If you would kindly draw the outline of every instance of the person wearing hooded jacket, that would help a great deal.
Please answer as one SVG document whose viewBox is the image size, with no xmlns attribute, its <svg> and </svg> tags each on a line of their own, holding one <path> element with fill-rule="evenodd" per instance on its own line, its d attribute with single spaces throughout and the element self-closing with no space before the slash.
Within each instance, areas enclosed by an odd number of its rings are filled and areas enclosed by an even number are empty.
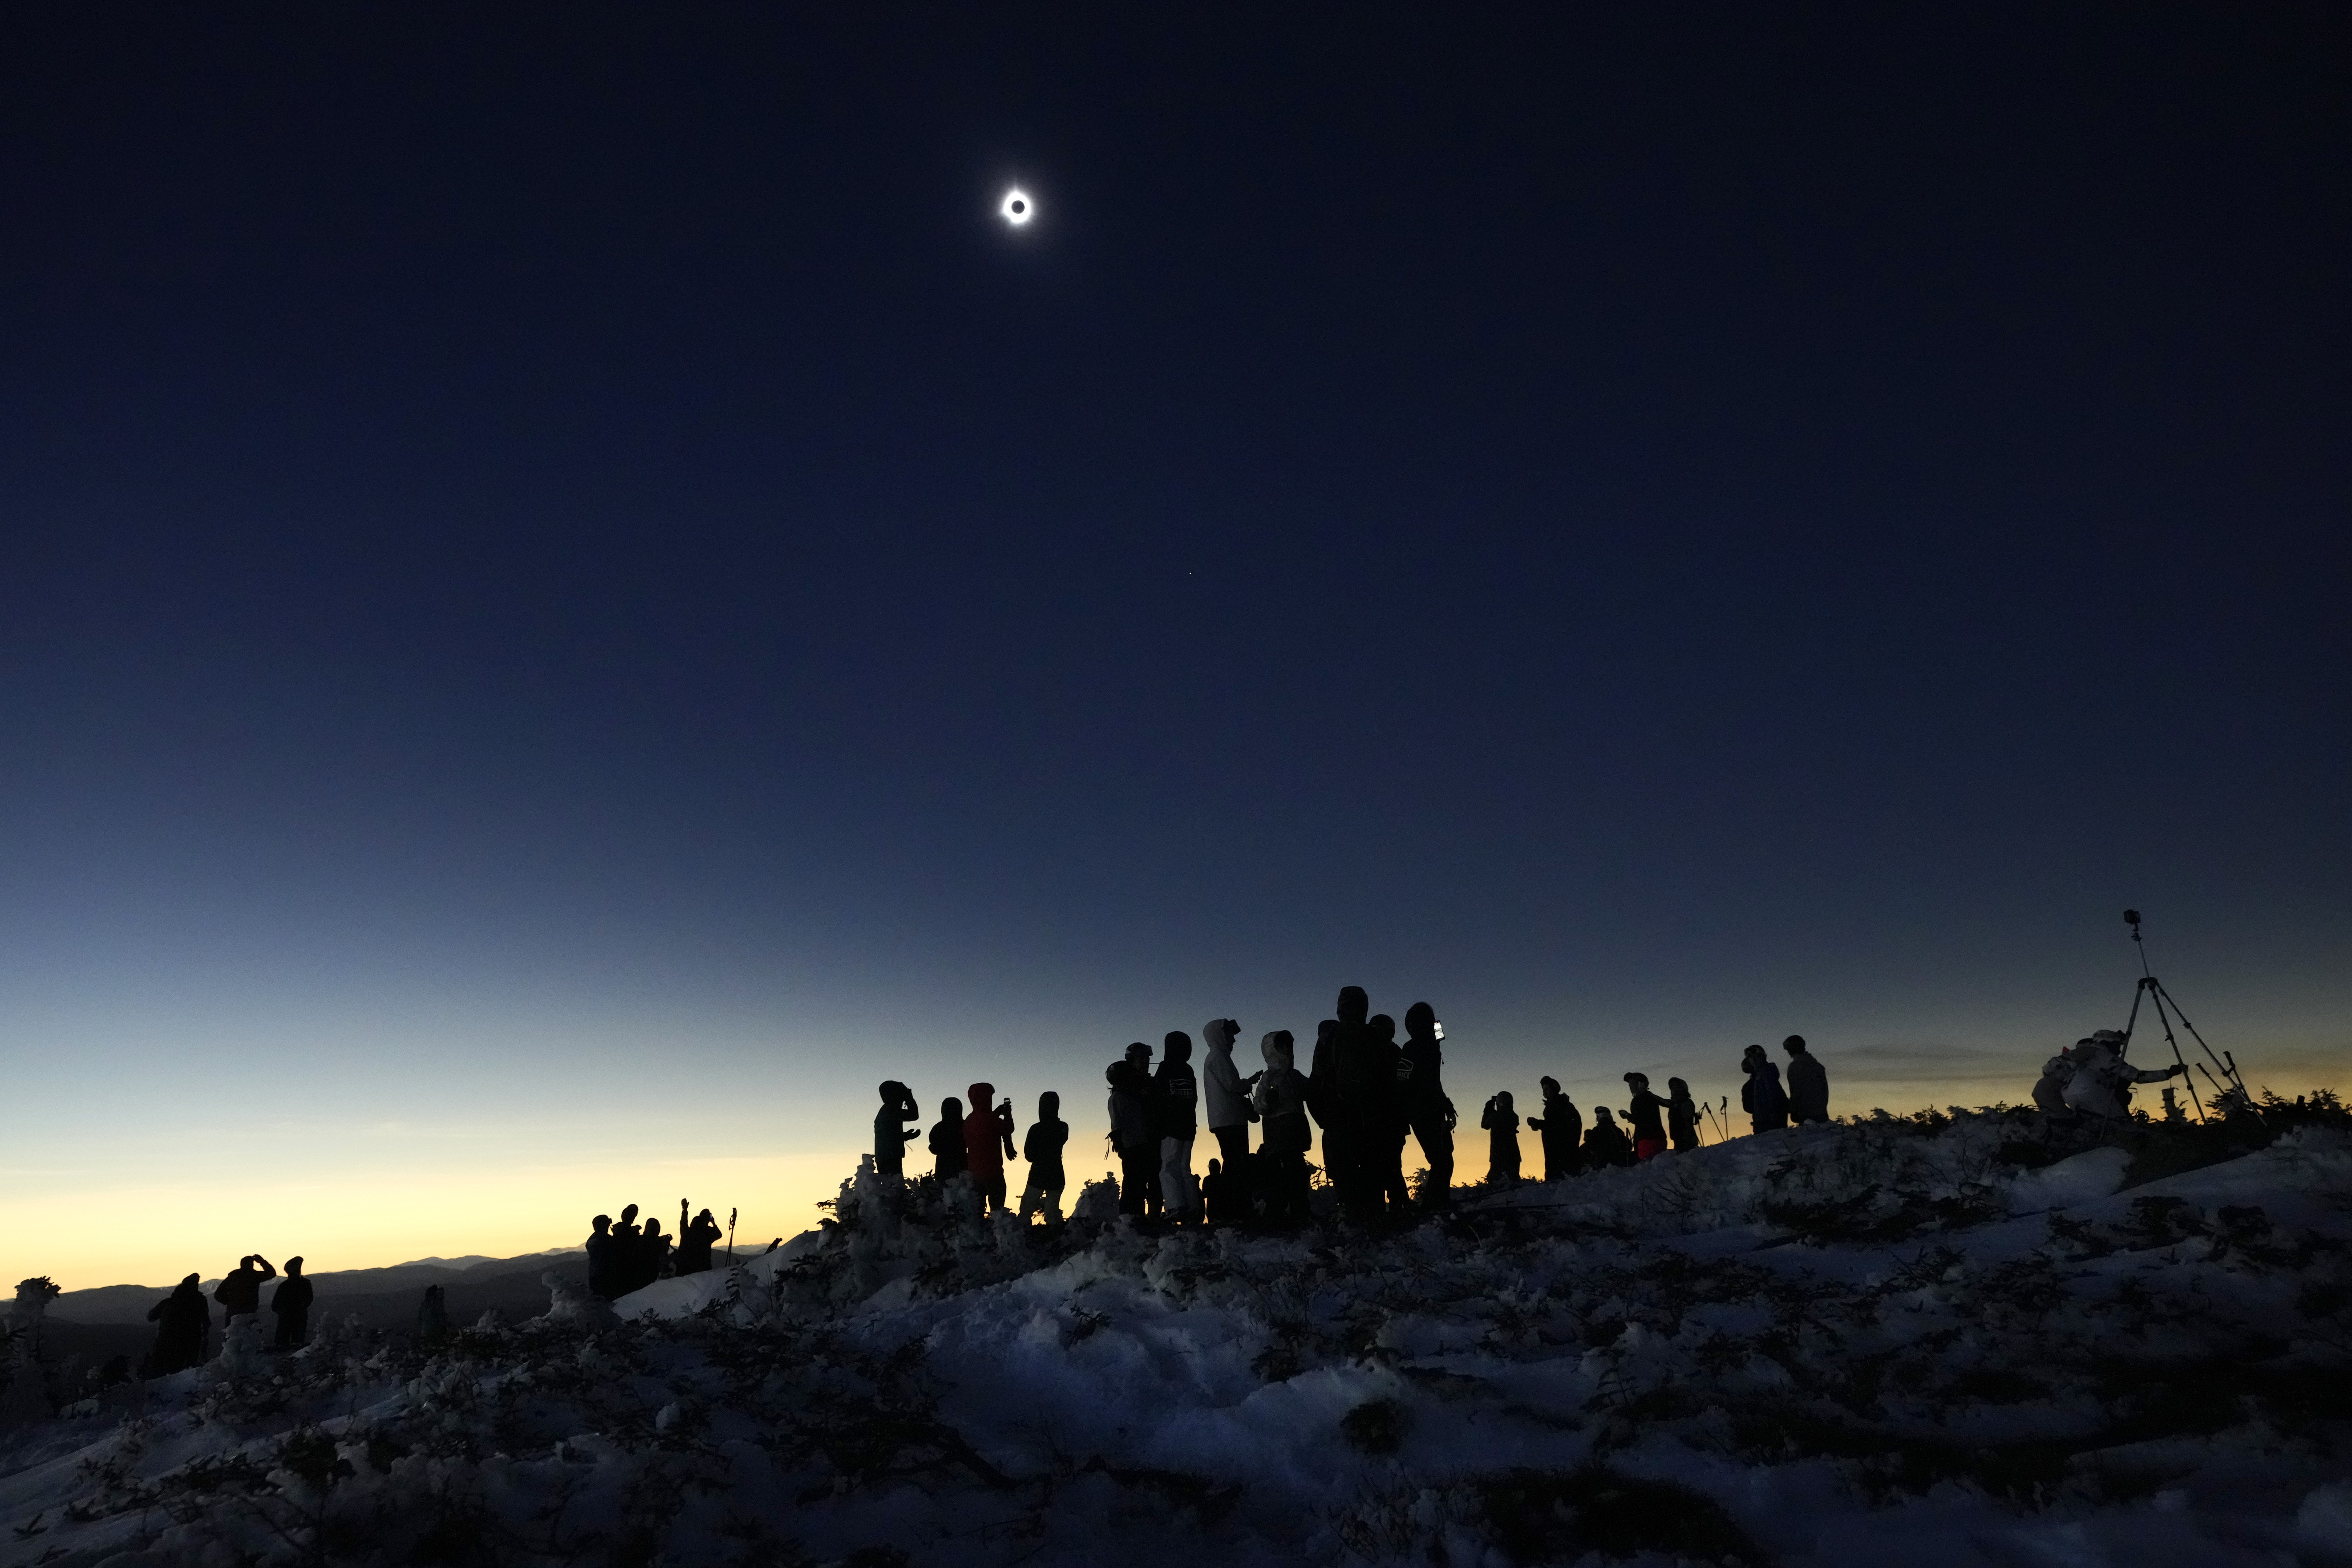
<svg viewBox="0 0 2352 1568">
<path fill-rule="evenodd" d="M 1741 1106 L 1751 1117 L 1751 1131 L 1756 1133 L 1782 1129 L 1788 1125 L 1788 1100 L 1780 1081 L 1780 1070 L 1769 1058 L 1760 1045 L 1751 1044 L 1743 1055 L 1741 1066 L 1748 1078 L 1741 1089 Z"/>
<path fill-rule="evenodd" d="M 1226 1217 L 1248 1215 L 1252 1207 L 1252 1163 L 1249 1150 L 1248 1123 L 1257 1118 L 1249 1097 L 1259 1075 L 1242 1078 L 1231 1054 L 1239 1026 L 1235 1019 L 1223 1018 L 1210 1020 L 1202 1028 L 1207 1049 L 1202 1075 L 1209 1129 L 1220 1150 Z"/>
<path fill-rule="evenodd" d="M 1199 1219 L 1192 1175 L 1192 1147 L 1196 1136 L 1199 1092 L 1197 1077 L 1190 1064 L 1193 1045 L 1188 1033 L 1171 1030 L 1163 1040 L 1163 1061 L 1152 1079 L 1152 1115 L 1160 1141 L 1161 1202 L 1164 1216 L 1175 1223 Z"/>
<path fill-rule="evenodd" d="M 1810 1052 L 1803 1036 L 1792 1035 L 1784 1039 L 1783 1048 L 1790 1058 L 1786 1070 L 1790 1119 L 1793 1123 L 1827 1122 L 1829 1089 L 1824 1067 Z"/>
<path fill-rule="evenodd" d="M 1111 1145 L 1121 1164 L 1119 1212 L 1142 1219 L 1159 1211 L 1158 1141 L 1152 1128 L 1150 1103 L 1150 1084 L 1135 1053 L 1146 1049 L 1139 1041 L 1123 1059 L 1110 1064 L 1105 1073 L 1110 1090 L 1108 1107 Z"/>
<path fill-rule="evenodd" d="M 152 1308 L 145 1317 L 158 1325 L 156 1341 L 145 1361 L 145 1376 L 162 1376 L 196 1365 L 205 1359 L 211 1319 L 197 1273 L 191 1273 L 163 1300 Z"/>
<path fill-rule="evenodd" d="M 2078 1051 L 2078 1064 L 2063 1092 L 2069 1109 L 2105 1120 L 2121 1121 L 2129 1119 L 2132 1085 L 2158 1082 L 2187 1073 L 2185 1064 L 2176 1063 L 2160 1068 L 2140 1069 L 2133 1068 L 2123 1055 L 2124 1037 L 2109 1030 L 2094 1036 L 2088 1051 Z"/>
<path fill-rule="evenodd" d="M 1423 1203 L 1433 1208 L 1448 1206 L 1454 1160 L 1454 1135 L 1457 1111 L 1442 1086 L 1443 1031 L 1432 1005 L 1423 1000 L 1409 1007 L 1404 1020 L 1408 1039 L 1400 1051 L 1397 1089 L 1402 1121 L 1419 1144 L 1427 1173 L 1423 1191 Z"/>
<path fill-rule="evenodd" d="M 1306 1158 L 1312 1140 L 1307 1114 L 1307 1078 L 1293 1067 L 1294 1037 L 1286 1030 L 1276 1030 L 1262 1037 L 1261 1052 L 1265 1066 L 1252 1091 L 1252 1102 L 1264 1125 L 1259 1156 L 1262 1162 L 1267 1222 L 1286 1227 L 1305 1223 L 1310 1216 Z"/>
<path fill-rule="evenodd" d="M 1543 1093 L 1541 1117 L 1529 1117 L 1528 1125 L 1539 1133 L 1545 1160 L 1544 1181 L 1555 1181 L 1578 1174 L 1581 1166 L 1580 1144 L 1583 1130 L 1583 1115 L 1555 1078 L 1544 1077 L 1538 1080 Z"/>
<path fill-rule="evenodd" d="M 1013 1144 L 1014 1117 L 1010 1102 L 997 1106 L 992 1084 L 977 1081 L 969 1087 L 971 1110 L 961 1124 L 968 1168 L 983 1200 L 983 1213 L 1002 1211 L 1008 1207 L 1004 1163 L 1007 1158 L 1017 1158 Z"/>
<path fill-rule="evenodd" d="M 1307 1069 L 1303 1075 L 1307 1084 L 1305 1103 L 1316 1126 L 1322 1131 L 1322 1167 L 1328 1180 L 1336 1190 L 1340 1186 L 1347 1156 L 1347 1130 L 1339 1121 L 1340 1097 L 1338 1068 L 1333 1058 L 1333 1044 L 1340 1026 L 1337 1019 L 1320 1021 Z"/>
</svg>

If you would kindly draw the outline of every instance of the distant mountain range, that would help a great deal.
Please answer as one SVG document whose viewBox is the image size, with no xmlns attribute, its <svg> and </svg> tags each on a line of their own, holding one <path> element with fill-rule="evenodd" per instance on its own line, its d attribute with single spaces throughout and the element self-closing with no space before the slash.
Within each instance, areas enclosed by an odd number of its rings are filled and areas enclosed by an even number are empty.
<svg viewBox="0 0 2352 1568">
<path fill-rule="evenodd" d="M 526 1275 L 538 1297 L 534 1313 L 545 1307 L 545 1290 L 538 1285 L 538 1273 L 570 1260 L 584 1275 L 584 1252 L 574 1247 L 507 1258 L 470 1256 L 449 1258 L 431 1258 L 383 1268 L 310 1273 L 315 1291 L 314 1321 L 331 1309 L 338 1314 L 357 1310 L 372 1315 L 353 1303 L 389 1294 L 406 1299 L 411 1321 L 424 1286 L 444 1284 L 451 1321 L 457 1321 L 459 1292 L 446 1288 L 462 1283 L 468 1298 L 496 1276 Z M 47 1316 L 51 1322 L 145 1325 L 147 1311 L 173 1289 L 176 1282 L 163 1285 L 114 1285 L 63 1292 L 50 1306 Z M 276 1279 L 263 1285 L 264 1319 L 268 1321 L 267 1305 Z M 220 1281 L 215 1278 L 201 1281 L 208 1299 Z"/>
</svg>

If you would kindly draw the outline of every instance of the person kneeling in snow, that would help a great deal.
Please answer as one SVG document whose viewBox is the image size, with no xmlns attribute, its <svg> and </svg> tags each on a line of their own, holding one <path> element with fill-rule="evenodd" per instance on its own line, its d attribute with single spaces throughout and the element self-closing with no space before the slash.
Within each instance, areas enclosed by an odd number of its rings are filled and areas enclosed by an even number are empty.
<svg viewBox="0 0 2352 1568">
<path fill-rule="evenodd" d="M 2186 1066 L 2179 1063 L 2158 1069 L 2137 1069 L 2123 1057 L 2124 1037 L 2113 1031 L 2100 1031 L 2092 1037 L 2088 1051 L 2078 1051 L 2077 1066 L 2063 1092 L 2068 1108 L 2106 1120 L 2121 1121 L 2129 1119 L 2131 1089 L 2134 1084 L 2159 1082 L 2186 1073 Z"/>
<path fill-rule="evenodd" d="M 1587 1167 L 1631 1166 L 1636 1163 L 1633 1146 L 1613 1119 L 1609 1107 L 1595 1107 L 1592 1125 L 1584 1137 L 1584 1159 Z"/>
<path fill-rule="evenodd" d="M 1031 1165 L 1020 1205 L 1020 1217 L 1024 1226 L 1034 1212 L 1043 1212 L 1048 1226 L 1058 1226 L 1062 1219 L 1060 1204 L 1066 1183 L 1062 1154 L 1068 1137 L 1068 1125 L 1058 1118 L 1059 1100 L 1055 1091 L 1045 1091 L 1039 1098 L 1037 1118 L 1024 1139 L 1023 1155 Z"/>
<path fill-rule="evenodd" d="M 1520 1177 L 1520 1154 L 1517 1136 L 1519 1122 L 1511 1094 L 1507 1090 L 1496 1092 L 1485 1105 L 1481 1125 L 1490 1132 L 1490 1167 L 1487 1180 L 1490 1186 L 1499 1187 L 1516 1184 Z"/>
</svg>

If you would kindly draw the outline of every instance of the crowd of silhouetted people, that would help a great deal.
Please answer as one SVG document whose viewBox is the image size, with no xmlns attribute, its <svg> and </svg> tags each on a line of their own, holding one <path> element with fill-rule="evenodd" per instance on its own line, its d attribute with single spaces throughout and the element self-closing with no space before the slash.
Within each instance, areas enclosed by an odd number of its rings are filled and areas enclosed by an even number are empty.
<svg viewBox="0 0 2352 1568">
<path fill-rule="evenodd" d="M 189 1273 L 166 1299 L 150 1309 L 146 1318 L 158 1325 L 156 1341 L 145 1362 L 145 1374 L 156 1377 L 197 1364 L 207 1359 L 212 1313 L 196 1273 Z M 280 1349 L 296 1349 L 308 1342 L 310 1312 L 314 1297 L 312 1282 L 302 1274 L 303 1258 L 289 1258 L 284 1277 L 270 1296 L 268 1309 L 276 1321 L 272 1342 Z M 222 1307 L 224 1332 L 239 1318 L 259 1316 L 262 1285 L 280 1276 L 267 1258 L 256 1253 L 240 1258 L 237 1266 L 215 1288 L 211 1299 Z"/>
<path fill-rule="evenodd" d="M 1110 1151 L 1117 1159 L 1119 1211 L 1155 1225 L 1256 1223 L 1289 1228 L 1307 1220 L 1315 1135 L 1321 1134 L 1321 1168 L 1347 1216 L 1371 1223 L 1447 1207 L 1454 1188 L 1455 1109 L 1444 1086 L 1444 1027 L 1426 1001 L 1406 1009 L 1402 1041 L 1393 1017 L 1370 1013 L 1367 993 L 1352 985 L 1339 992 L 1333 1018 L 1321 1022 L 1303 1071 L 1292 1032 L 1276 1029 L 1260 1037 L 1261 1068 L 1244 1076 L 1233 1056 L 1240 1024 L 1222 1017 L 1202 1026 L 1203 1056 L 1196 1068 L 1192 1035 L 1171 1030 L 1158 1048 L 1138 1040 L 1107 1068 Z M 937 1181 L 967 1180 L 986 1213 L 1010 1210 L 1007 1162 L 1028 1163 L 1017 1215 L 1059 1223 L 1067 1130 L 1055 1092 L 1040 1096 L 1037 1119 L 1017 1147 L 1015 1110 L 985 1080 L 970 1085 L 968 1100 L 949 1097 L 926 1134 L 920 1104 L 904 1082 L 884 1081 L 874 1122 L 874 1169 L 884 1177 L 904 1177 L 907 1148 L 924 1140 Z M 1676 1078 L 1661 1098 L 1643 1073 L 1627 1073 L 1630 1105 L 1593 1109 L 1591 1126 L 1553 1078 L 1542 1079 L 1541 1113 L 1527 1118 L 1542 1148 L 1546 1180 L 1698 1147 L 1710 1110 Z M 1740 1102 L 1755 1132 L 1827 1118 L 1828 1079 L 1801 1037 L 1788 1037 L 1788 1079 L 1759 1045 L 1748 1047 Z M 1508 1090 L 1486 1100 L 1480 1125 L 1489 1133 L 1488 1184 L 1504 1186 L 1520 1180 L 1519 1116 Z M 1195 1149 L 1203 1125 L 1215 1147 L 1204 1178 L 1193 1178 Z M 1424 1170 L 1417 1194 L 1403 1174 L 1407 1144 L 1417 1144 Z"/>
<path fill-rule="evenodd" d="M 707 1206 L 689 1218 L 688 1200 L 680 1198 L 677 1232 L 665 1235 L 658 1216 L 648 1215 L 640 1224 L 638 1205 L 626 1205 L 616 1225 L 609 1215 L 599 1214 L 592 1220 L 592 1233 L 585 1244 L 591 1293 L 613 1300 L 662 1279 L 709 1272 L 713 1267 L 714 1248 L 728 1234 Z"/>
</svg>

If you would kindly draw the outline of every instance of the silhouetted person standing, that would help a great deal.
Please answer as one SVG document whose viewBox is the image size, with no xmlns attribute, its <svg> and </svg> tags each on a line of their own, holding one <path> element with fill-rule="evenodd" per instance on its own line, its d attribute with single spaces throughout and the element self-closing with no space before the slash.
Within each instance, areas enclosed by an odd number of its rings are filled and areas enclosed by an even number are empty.
<svg viewBox="0 0 2352 1568">
<path fill-rule="evenodd" d="M 421 1343 L 428 1346 L 438 1345 L 446 1340 L 448 1331 L 444 1287 L 437 1283 L 425 1287 L 417 1315 L 417 1336 Z"/>
<path fill-rule="evenodd" d="M 664 1277 L 668 1271 L 673 1239 L 662 1233 L 657 1217 L 649 1216 L 645 1222 L 639 1243 L 639 1260 L 637 1271 L 637 1284 L 640 1289 Z"/>
<path fill-rule="evenodd" d="M 1207 1049 L 1202 1074 L 1208 1127 L 1219 1147 L 1230 1213 L 1248 1214 L 1251 1205 L 1252 1173 L 1247 1124 L 1257 1116 L 1248 1097 L 1259 1076 L 1242 1077 L 1231 1053 L 1239 1028 L 1236 1019 L 1212 1019 L 1202 1029 Z"/>
<path fill-rule="evenodd" d="M 1193 1044 L 1186 1032 L 1171 1030 L 1163 1040 L 1163 1059 L 1152 1081 L 1153 1118 L 1160 1140 L 1162 1213 L 1172 1222 L 1197 1221 L 1191 1174 L 1193 1142 L 1197 1134 L 1198 1082 L 1190 1062 Z"/>
<path fill-rule="evenodd" d="M 1329 1061 L 1333 1069 L 1333 1125 L 1344 1134 L 1339 1140 L 1326 1138 L 1326 1151 L 1342 1202 L 1351 1217 L 1369 1222 L 1380 1216 L 1386 1189 L 1381 1178 L 1385 1147 L 1393 1116 L 1397 1063 L 1395 1047 L 1378 1041 L 1369 1023 L 1369 998 L 1361 987 L 1347 986 L 1338 994 L 1336 1025 L 1330 1039 Z"/>
<path fill-rule="evenodd" d="M 1401 1048 L 1398 1068 L 1398 1093 L 1402 1119 L 1421 1149 L 1427 1173 L 1423 1200 L 1433 1209 L 1448 1206 L 1454 1159 L 1454 1135 L 1457 1113 L 1442 1082 L 1444 1031 L 1432 1005 L 1425 1001 L 1413 1004 L 1404 1016 L 1408 1039 Z"/>
<path fill-rule="evenodd" d="M 1670 1078 L 1667 1108 L 1667 1129 L 1672 1148 L 1678 1152 L 1693 1150 L 1699 1146 L 1698 1112 L 1686 1082 L 1679 1078 Z"/>
<path fill-rule="evenodd" d="M 1520 1155 L 1518 1142 L 1519 1120 L 1509 1091 L 1499 1091 L 1488 1100 L 1482 1113 L 1482 1127 L 1490 1132 L 1490 1163 L 1487 1184 L 1497 1188 L 1515 1184 L 1520 1180 Z"/>
<path fill-rule="evenodd" d="M 1058 1224 L 1061 1218 L 1060 1203 L 1066 1185 L 1064 1153 L 1069 1132 L 1068 1125 L 1059 1119 L 1059 1097 L 1055 1091 L 1045 1091 L 1039 1098 L 1037 1116 L 1023 1140 L 1023 1155 L 1029 1166 L 1018 1215 L 1025 1225 L 1033 1213 L 1044 1213 L 1049 1224 Z"/>
<path fill-rule="evenodd" d="M 1003 1212 L 1008 1205 L 1004 1164 L 1007 1158 L 1015 1157 L 1013 1140 L 1013 1116 L 1010 1103 L 998 1107 L 992 1083 L 975 1082 L 969 1087 L 971 1109 L 962 1122 L 967 1166 L 982 1198 L 984 1213 Z"/>
<path fill-rule="evenodd" d="M 621 1273 L 618 1265 L 619 1243 L 611 1231 L 611 1217 L 601 1214 L 593 1217 L 591 1236 L 585 1243 L 589 1289 L 593 1295 L 609 1300 L 625 1292 L 620 1288 Z"/>
<path fill-rule="evenodd" d="M 955 1176 L 968 1173 L 968 1160 L 963 1128 L 964 1114 L 962 1101 L 954 1096 L 941 1100 L 940 1121 L 929 1130 L 928 1146 L 934 1159 L 934 1175 L 942 1187 Z"/>
<path fill-rule="evenodd" d="M 877 1173 L 902 1177 L 904 1148 L 921 1136 L 919 1108 L 908 1086 L 896 1080 L 886 1080 L 879 1085 L 881 1105 L 874 1119 L 874 1154 Z"/>
<path fill-rule="evenodd" d="M 687 1217 L 687 1200 L 680 1199 L 680 1225 L 676 1257 L 676 1272 L 681 1276 L 709 1271 L 712 1267 L 713 1247 L 725 1235 L 709 1208 L 702 1209 L 689 1223 Z"/>
<path fill-rule="evenodd" d="M 257 1315 L 260 1309 L 260 1287 L 267 1280 L 277 1277 L 276 1268 L 258 1254 L 242 1258 L 236 1269 L 226 1276 L 214 1292 L 214 1299 L 223 1305 L 227 1321 L 242 1316 Z"/>
<path fill-rule="evenodd" d="M 198 1273 L 187 1274 L 169 1296 L 151 1309 L 146 1317 L 158 1324 L 157 1338 L 146 1362 L 146 1375 L 162 1376 L 196 1365 L 205 1360 L 210 1327 L 209 1309 L 202 1290 Z"/>
<path fill-rule="evenodd" d="M 1788 1121 L 1788 1099 L 1782 1088 L 1779 1070 L 1759 1045 L 1750 1045 L 1744 1053 L 1741 1066 L 1748 1078 L 1741 1090 L 1741 1106 L 1750 1116 L 1753 1133 L 1786 1128 Z"/>
<path fill-rule="evenodd" d="M 297 1349 L 307 1342 L 308 1319 L 314 1294 L 312 1283 L 302 1272 L 304 1258 L 299 1256 L 289 1258 L 283 1280 L 272 1294 L 270 1308 L 277 1319 L 276 1345 L 281 1349 Z"/>
<path fill-rule="evenodd" d="M 1302 1224 L 1310 1216 L 1306 1157 L 1311 1140 L 1306 1108 L 1307 1079 L 1293 1066 L 1294 1037 L 1287 1031 L 1276 1030 L 1262 1037 L 1261 1052 L 1265 1066 L 1252 1091 L 1252 1104 L 1262 1120 L 1263 1131 L 1259 1157 L 1266 1220 L 1284 1228 Z"/>
<path fill-rule="evenodd" d="M 1622 1075 L 1633 1101 L 1624 1113 L 1632 1129 L 1633 1150 L 1635 1162 L 1645 1162 L 1666 1151 L 1668 1145 L 1663 1117 L 1668 1107 L 1668 1101 L 1652 1092 L 1646 1075 L 1635 1071 Z"/>
<path fill-rule="evenodd" d="M 1306 1073 L 1305 1103 L 1322 1136 L 1322 1169 L 1332 1186 L 1339 1191 L 1346 1177 L 1348 1130 L 1341 1124 L 1342 1094 L 1334 1047 L 1340 1026 L 1339 1019 L 1321 1020 Z"/>
<path fill-rule="evenodd" d="M 1141 1219 L 1158 1210 L 1158 1139 L 1153 1131 L 1150 1100 L 1150 1085 L 1135 1053 L 1145 1048 L 1138 1041 L 1124 1059 L 1110 1064 L 1106 1074 L 1110 1091 L 1108 1106 L 1111 1145 L 1120 1163 L 1120 1212 Z"/>
<path fill-rule="evenodd" d="M 1786 1038 L 1782 1047 L 1790 1058 L 1786 1071 L 1788 1109 L 1790 1121 L 1797 1123 L 1827 1121 L 1828 1118 L 1828 1080 L 1821 1062 L 1811 1055 L 1803 1037 L 1793 1034 Z"/>
<path fill-rule="evenodd" d="M 1558 1180 L 1577 1174 L 1581 1163 L 1582 1115 L 1554 1078 L 1545 1077 L 1539 1080 L 1543 1094 L 1541 1118 L 1529 1118 L 1529 1126 L 1539 1132 L 1545 1161 L 1544 1180 Z"/>
</svg>

